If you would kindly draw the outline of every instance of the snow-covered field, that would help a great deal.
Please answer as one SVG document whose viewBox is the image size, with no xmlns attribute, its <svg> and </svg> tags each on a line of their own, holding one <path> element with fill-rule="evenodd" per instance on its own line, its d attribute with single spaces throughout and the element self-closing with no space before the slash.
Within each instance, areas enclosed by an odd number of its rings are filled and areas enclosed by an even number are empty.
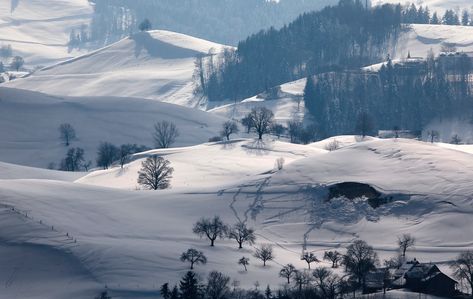
<svg viewBox="0 0 473 299">
<path fill-rule="evenodd" d="M 175 171 L 171 189 L 163 191 L 146 191 L 134 190 L 140 159 L 126 165 L 124 171 L 118 168 L 93 172 L 73 182 L 67 177 L 54 177 L 57 173 L 35 175 L 26 180 L 19 178 L 20 168 L 10 171 L 13 175 L 0 178 L 0 203 L 16 209 L 3 208 L 0 220 L 8 230 L 2 237 L 10 245 L 45 249 L 34 254 L 52 255 L 59 251 L 68 253 L 70 266 L 63 276 L 81 282 L 78 293 L 70 298 L 80 298 L 92 288 L 98 291 L 105 284 L 117 298 L 142 298 L 155 296 L 160 283 L 177 281 L 188 266 L 178 260 L 180 252 L 194 246 L 208 255 L 209 264 L 195 268 L 203 276 L 212 269 L 217 269 L 240 281 L 243 287 L 251 287 L 257 279 L 262 287 L 268 284 L 276 287 L 284 282 L 277 276 L 281 264 L 294 263 L 299 269 L 306 266 L 298 258 L 304 246 L 321 257 L 326 248 L 342 248 L 357 238 L 365 239 L 377 249 L 382 259 L 396 254 L 396 236 L 407 231 L 417 237 L 417 244 L 410 254 L 421 260 L 443 263 L 453 259 L 461 250 L 473 249 L 473 232 L 468 230 L 473 224 L 473 189 L 471 182 L 473 163 L 469 153 L 412 140 L 380 140 L 372 137 L 360 142 L 352 136 L 338 136 L 342 148 L 330 153 L 323 149 L 326 141 L 305 146 L 288 144 L 270 139 L 260 142 L 249 139 L 239 139 L 229 143 L 211 143 L 185 148 L 155 151 L 143 154 L 158 154 L 170 159 Z M 243 221 L 257 229 L 257 244 L 268 243 L 275 245 L 276 259 L 265 268 L 251 254 L 251 248 L 237 249 L 236 243 L 227 240 L 217 241 L 215 248 L 210 248 L 207 241 L 191 233 L 193 223 L 203 216 L 211 217 L 218 214 L 228 223 Z M 374 209 L 363 200 L 353 201 L 342 199 L 325 201 L 326 185 L 339 182 L 360 182 L 369 184 L 393 199 L 391 203 Z M 236 263 L 241 256 L 251 257 L 249 271 L 245 273 Z M 9 286 L 15 289 L 17 282 L 28 280 L 12 270 Z M 276 172 L 274 162 L 280 156 L 286 160 L 284 168 Z M 31 276 L 41 270 L 33 269 Z M 56 283 L 61 290 L 62 280 Z"/>
<path fill-rule="evenodd" d="M 64 157 L 67 150 L 59 138 L 58 126 L 63 123 L 71 123 L 75 129 L 78 139 L 72 142 L 72 147 L 79 147 L 84 148 L 87 160 L 92 160 L 95 166 L 95 160 L 97 148 L 100 142 L 110 142 L 117 145 L 128 143 L 142 144 L 153 147 L 152 131 L 154 123 L 165 120 L 174 122 L 182 134 L 177 138 L 175 146 L 185 146 L 199 144 L 206 141 L 211 137 L 219 134 L 221 125 L 226 119 L 198 110 L 171 104 L 135 98 L 91 97 L 55 97 L 35 92 L 0 87 L 0 161 L 46 168 L 51 161 L 57 164 Z"/>
<path fill-rule="evenodd" d="M 41 65 L 44 66 L 71 58 L 81 53 L 86 53 L 81 51 L 74 51 L 69 54 L 67 44 L 69 40 L 69 36 L 72 29 L 78 29 L 82 24 L 88 25 L 92 17 L 93 10 L 88 0 L 0 0 L 0 45 L 11 45 L 13 49 L 13 54 L 22 56 L 25 60 L 26 66 L 30 68 Z"/>
<path fill-rule="evenodd" d="M 201 97 L 193 94 L 194 86 L 193 79 L 195 56 L 200 55 L 206 55 L 212 48 L 216 53 L 222 49 L 222 45 L 180 34 L 167 31 L 152 31 L 139 33 L 99 50 L 41 70 L 26 78 L 10 81 L 6 86 L 43 92 L 54 95 L 69 96 L 106 96 L 137 97 L 162 101 L 190 107 L 198 107 L 201 102 Z"/>
</svg>

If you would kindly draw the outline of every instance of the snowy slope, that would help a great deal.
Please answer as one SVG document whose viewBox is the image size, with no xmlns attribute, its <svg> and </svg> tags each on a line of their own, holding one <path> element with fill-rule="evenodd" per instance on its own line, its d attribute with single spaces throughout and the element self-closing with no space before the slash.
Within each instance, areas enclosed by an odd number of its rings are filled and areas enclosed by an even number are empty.
<svg viewBox="0 0 473 299">
<path fill-rule="evenodd" d="M 195 247 L 205 252 L 209 260 L 208 265 L 196 267 L 197 272 L 204 276 L 209 270 L 217 269 L 240 281 L 244 287 L 251 287 L 256 279 L 263 286 L 270 284 L 275 287 L 284 282 L 277 275 L 281 264 L 290 262 L 303 269 L 304 265 L 299 259 L 303 246 L 321 256 L 325 249 L 343 247 L 356 238 L 365 239 L 379 251 L 381 259 L 395 254 L 397 235 L 410 231 L 418 240 L 411 255 L 425 261 L 444 262 L 450 260 L 462 250 L 473 248 L 473 232 L 466 229 L 473 226 L 473 189 L 471 182 L 473 163 L 470 154 L 412 140 L 386 140 L 370 139 L 360 142 L 349 136 L 340 136 L 343 148 L 333 152 L 320 150 L 324 143 L 299 146 L 266 140 L 257 151 L 245 153 L 245 147 L 252 143 L 248 140 L 236 141 L 231 149 L 218 144 L 211 144 L 160 152 L 175 163 L 176 171 L 172 189 L 157 192 L 121 190 L 123 184 L 136 178 L 136 161 L 129 165 L 123 174 L 115 170 L 95 172 L 76 183 L 39 180 L 0 180 L 2 202 L 28 212 L 29 217 L 55 228 L 58 233 L 69 233 L 77 242 L 77 246 L 68 249 L 97 280 L 100 285 L 106 284 L 118 298 L 142 298 L 153 295 L 162 282 L 175 282 L 188 266 L 178 261 L 179 253 L 190 247 Z M 258 242 L 275 244 L 276 260 L 264 269 L 247 248 L 239 251 L 230 240 L 217 241 L 215 248 L 210 248 L 207 242 L 192 234 L 192 224 L 201 217 L 219 215 L 229 224 L 241 220 L 257 228 Z M 392 202 L 374 210 L 363 200 L 352 201 L 341 199 L 325 200 L 326 184 L 347 181 L 367 183 L 393 198 Z M 13 243 L 26 239 L 31 243 L 52 246 L 50 239 L 38 238 L 44 234 L 38 231 L 28 235 L 24 232 L 17 231 L 6 236 Z M 251 257 L 249 272 L 241 271 L 236 262 L 243 255 Z M 282 156 L 288 160 L 283 170 L 274 173 L 273 159 Z M 214 157 L 213 164 L 209 166 L 208 157 Z M 1 214 L 0 219 L 12 219 Z"/>
<path fill-rule="evenodd" d="M 75 51 L 69 54 L 67 45 L 71 30 L 79 28 L 82 24 L 88 25 L 92 17 L 93 9 L 87 0 L 0 0 L 0 44 L 5 45 L 11 44 L 15 55 L 23 56 L 28 67 L 32 67 L 40 65 L 46 65 L 74 57 L 82 52 Z"/>
<path fill-rule="evenodd" d="M 54 66 L 46 68 L 37 72 L 30 77 L 9 82 L 7 86 L 43 92 L 50 94 L 65 96 L 108 96 L 137 97 L 162 101 L 192 107 L 198 106 L 200 98 L 193 94 L 193 84 L 194 60 L 197 55 L 207 54 L 211 48 L 217 51 L 222 49 L 222 45 L 180 34 L 167 31 L 152 31 L 139 33 L 99 50 Z"/>
<path fill-rule="evenodd" d="M 62 123 L 68 122 L 75 128 L 78 140 L 73 142 L 71 146 L 84 148 L 87 160 L 92 160 L 95 165 L 96 149 L 100 142 L 107 141 L 116 144 L 131 143 L 142 144 L 153 147 L 152 134 L 154 122 L 165 120 L 174 122 L 182 134 L 176 140 L 176 146 L 184 146 L 198 144 L 207 141 L 209 137 L 217 135 L 224 119 L 202 111 L 165 103 L 134 98 L 92 97 L 68 98 L 54 97 L 39 93 L 8 88 L 0 88 L 0 161 L 45 168 L 51 161 L 57 164 L 64 156 L 67 149 L 60 141 L 58 127 Z"/>
<path fill-rule="evenodd" d="M 275 120 L 281 123 L 285 123 L 291 120 L 303 120 L 306 113 L 303 98 L 303 93 L 306 82 L 306 79 L 301 79 L 296 81 L 287 83 L 280 86 L 280 90 L 281 90 L 276 98 L 267 98 L 260 96 L 255 96 L 236 103 L 213 103 L 215 107 L 207 111 L 209 112 L 232 119 L 241 119 L 250 112 L 253 108 L 265 107 L 272 110 L 275 116 Z"/>
</svg>

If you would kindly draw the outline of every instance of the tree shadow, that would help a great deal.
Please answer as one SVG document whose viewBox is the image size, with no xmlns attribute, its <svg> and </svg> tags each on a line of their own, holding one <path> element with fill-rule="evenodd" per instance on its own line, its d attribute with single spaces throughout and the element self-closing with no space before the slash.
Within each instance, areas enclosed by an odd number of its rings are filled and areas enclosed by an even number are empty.
<svg viewBox="0 0 473 299">
<path fill-rule="evenodd" d="M 268 155 L 271 149 L 272 149 L 271 144 L 262 140 L 257 139 L 250 143 L 246 144 L 242 146 L 248 154 L 260 155 L 260 156 L 264 155 Z"/>
<path fill-rule="evenodd" d="M 146 51 L 149 56 L 157 58 L 170 59 L 180 59 L 185 58 L 194 57 L 199 53 L 193 50 L 184 48 L 167 43 L 157 39 L 153 38 L 149 32 L 140 32 L 130 37 L 135 43 L 135 57 L 137 57 L 143 52 L 141 51 Z"/>
</svg>

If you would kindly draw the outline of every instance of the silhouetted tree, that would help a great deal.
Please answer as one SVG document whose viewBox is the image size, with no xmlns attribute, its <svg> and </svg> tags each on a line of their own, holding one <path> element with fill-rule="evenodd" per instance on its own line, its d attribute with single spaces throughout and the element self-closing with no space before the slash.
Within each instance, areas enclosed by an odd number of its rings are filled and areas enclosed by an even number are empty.
<svg viewBox="0 0 473 299">
<path fill-rule="evenodd" d="M 238 124 L 236 122 L 232 121 L 226 121 L 222 126 L 221 136 L 226 138 L 228 142 L 230 139 L 230 135 L 235 134 L 239 132 Z"/>
<path fill-rule="evenodd" d="M 266 266 L 266 262 L 274 259 L 273 250 L 273 249 L 271 245 L 263 245 L 256 249 L 254 256 L 255 257 L 263 261 L 263 266 Z"/>
<path fill-rule="evenodd" d="M 220 272 L 216 271 L 213 271 L 209 273 L 207 280 L 206 297 L 210 299 L 223 299 L 227 297 L 230 292 L 229 285 L 230 281 L 230 277 L 227 276 Z"/>
<path fill-rule="evenodd" d="M 301 260 L 305 260 L 308 265 L 309 271 L 311 268 L 311 263 L 316 262 L 316 263 L 321 261 L 311 252 L 304 252 L 301 257 Z"/>
<path fill-rule="evenodd" d="M 247 271 L 247 267 L 249 264 L 249 258 L 245 257 L 243 257 L 238 260 L 238 264 L 243 266 L 245 270 L 246 271 Z"/>
<path fill-rule="evenodd" d="M 174 123 L 173 123 L 166 121 L 160 121 L 162 122 L 157 122 L 154 126 L 154 131 L 153 136 L 155 144 L 157 148 L 167 148 L 171 146 L 179 135 L 179 131 Z"/>
<path fill-rule="evenodd" d="M 84 159 L 84 150 L 81 148 L 70 148 L 67 152 L 66 156 L 61 162 L 61 170 L 66 171 L 79 171 L 83 165 Z"/>
<path fill-rule="evenodd" d="M 227 235 L 228 228 L 218 216 L 214 216 L 214 219 L 207 218 L 203 218 L 196 222 L 193 229 L 194 233 L 199 235 L 200 237 L 205 236 L 209 239 L 211 243 L 210 246 L 214 246 L 214 243 L 217 238 L 223 238 Z"/>
<path fill-rule="evenodd" d="M 358 116 L 356 125 L 356 129 L 357 133 L 361 135 L 363 137 L 367 136 L 373 129 L 373 125 L 371 117 L 367 112 L 361 112 Z"/>
<path fill-rule="evenodd" d="M 398 237 L 398 245 L 403 257 L 405 257 L 406 253 L 407 250 L 413 246 L 414 246 L 415 242 L 415 238 L 409 234 L 403 234 L 402 236 Z"/>
<path fill-rule="evenodd" d="M 345 267 L 347 272 L 355 279 L 358 281 L 358 284 L 364 286 L 366 274 L 375 269 L 375 265 L 378 259 L 376 253 L 372 247 L 368 245 L 365 241 L 360 240 L 356 240 L 355 242 L 347 247 L 347 252 L 343 258 L 343 263 Z"/>
<path fill-rule="evenodd" d="M 254 128 L 258 135 L 259 140 L 262 140 L 263 135 L 270 132 L 270 129 L 273 121 L 274 115 L 272 111 L 264 107 L 259 107 L 261 108 L 253 108 L 249 115 Z"/>
<path fill-rule="evenodd" d="M 198 279 L 197 275 L 193 272 L 192 271 L 188 271 L 181 280 L 179 284 L 180 296 L 181 299 L 197 299 L 202 298 L 201 290 L 201 286 Z"/>
<path fill-rule="evenodd" d="M 253 245 L 255 241 L 256 237 L 254 231 L 255 230 L 251 228 L 247 228 L 246 224 L 239 222 L 229 229 L 228 236 L 231 240 L 232 239 L 236 240 L 238 244 L 240 249 L 242 248 L 242 244 L 246 242 L 250 245 Z"/>
<path fill-rule="evenodd" d="M 271 133 L 278 137 L 279 140 L 281 136 L 282 135 L 283 135 L 285 131 L 285 127 L 283 125 L 276 123 L 274 123 L 271 127 Z"/>
<path fill-rule="evenodd" d="M 11 68 L 17 71 L 23 66 L 25 62 L 23 58 L 20 56 L 15 56 L 12 61 L 11 64 Z"/>
<path fill-rule="evenodd" d="M 342 260 L 342 256 L 343 257 L 341 253 L 335 250 L 336 251 L 325 251 L 324 255 L 324 259 L 329 261 L 332 262 L 332 268 L 336 268 L 338 267 L 338 263 Z"/>
<path fill-rule="evenodd" d="M 339 283 L 339 277 L 332 272 L 332 271 L 322 267 L 319 267 L 313 271 L 312 275 L 314 279 L 315 284 L 321 292 L 323 296 L 321 297 L 328 299 L 333 299 L 337 298 L 337 290 Z"/>
<path fill-rule="evenodd" d="M 168 283 L 164 283 L 161 287 L 160 289 L 160 293 L 163 298 L 164 299 L 170 299 L 171 295 L 171 290 L 169 289 L 169 285 Z"/>
<path fill-rule="evenodd" d="M 76 134 L 75 130 L 71 124 L 67 123 L 64 123 L 60 125 L 58 129 L 60 134 L 60 139 L 64 142 L 65 146 L 69 146 L 71 142 L 72 141 L 76 139 Z"/>
<path fill-rule="evenodd" d="M 293 264 L 287 264 L 280 270 L 279 275 L 281 277 L 287 279 L 287 284 L 290 284 L 290 279 L 295 275 L 296 269 Z"/>
<path fill-rule="evenodd" d="M 97 154 L 97 166 L 99 167 L 103 167 L 104 169 L 108 169 L 113 163 L 114 161 L 118 159 L 118 155 L 119 151 L 117 147 L 114 145 L 110 143 L 106 142 L 102 142 L 99 146 Z"/>
<path fill-rule="evenodd" d="M 169 161 L 157 155 L 153 155 L 142 162 L 142 167 L 139 172 L 138 183 L 145 188 L 153 190 L 164 189 L 168 188 L 170 185 L 170 179 L 172 178 L 172 174 L 174 170 L 170 165 L 170 161 Z"/>
<path fill-rule="evenodd" d="M 250 113 L 240 120 L 242 124 L 246 129 L 248 135 L 253 127 L 254 127 Z"/>
<path fill-rule="evenodd" d="M 181 254 L 180 260 L 183 262 L 189 262 L 190 264 L 190 270 L 194 269 L 194 265 L 201 264 L 205 264 L 207 263 L 207 259 L 203 252 L 193 248 L 191 248 Z"/>
</svg>

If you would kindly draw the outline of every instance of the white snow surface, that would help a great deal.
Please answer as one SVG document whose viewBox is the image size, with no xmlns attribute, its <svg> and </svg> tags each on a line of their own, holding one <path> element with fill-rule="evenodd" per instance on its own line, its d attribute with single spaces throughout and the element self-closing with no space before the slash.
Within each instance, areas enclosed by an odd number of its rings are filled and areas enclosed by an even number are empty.
<svg viewBox="0 0 473 299">
<path fill-rule="evenodd" d="M 82 24 L 88 25 L 92 17 L 93 9 L 88 0 L 0 0 L 0 45 L 12 45 L 14 55 L 23 56 L 27 67 L 44 66 L 64 60 L 69 59 L 81 53 L 85 53 L 87 50 L 68 52 L 67 44 L 69 40 L 69 35 L 72 29 L 78 29 Z"/>
<path fill-rule="evenodd" d="M 62 96 L 105 96 L 138 97 L 172 103 L 190 107 L 197 107 L 202 101 L 201 96 L 193 94 L 194 84 L 193 78 L 195 57 L 199 55 L 205 55 L 212 49 L 216 52 L 220 51 L 225 46 L 174 32 L 156 30 L 148 32 L 141 32 L 101 49 L 67 61 L 40 70 L 28 77 L 8 82 L 6 86 L 43 92 L 50 94 Z"/>
<path fill-rule="evenodd" d="M 165 282 L 175 283 L 189 266 L 179 261 L 179 254 L 191 246 L 203 251 L 209 259 L 207 265 L 197 265 L 196 270 L 203 278 L 210 270 L 217 269 L 240 281 L 243 287 L 251 287 L 257 279 L 262 287 L 268 284 L 276 288 L 285 281 L 277 276 L 281 264 L 292 263 L 301 269 L 307 266 L 298 259 L 303 247 L 321 257 L 325 249 L 334 248 L 341 250 L 356 238 L 362 238 L 375 247 L 382 259 L 396 254 L 396 239 L 399 234 L 412 233 L 418 241 L 410 255 L 424 261 L 443 263 L 453 259 L 460 251 L 473 248 L 473 187 L 471 183 L 473 160 L 470 153 L 413 140 L 383 140 L 372 138 L 360 140 L 351 136 L 337 136 L 342 148 L 332 152 L 323 151 L 325 141 L 308 145 L 293 145 L 269 139 L 259 142 L 247 139 L 238 139 L 229 143 L 211 143 L 185 148 L 158 150 L 141 154 L 123 170 L 116 168 L 106 171 L 96 171 L 76 181 L 39 179 L 0 179 L 0 202 L 7 206 L 0 215 L 0 221 L 11 224 L 10 229 L 2 232 L 1 238 L 16 246 L 38 246 L 70 252 L 72 261 L 79 261 L 64 277 L 75 277 L 76 273 L 90 273 L 81 279 L 83 294 L 89 291 L 93 281 L 99 286 L 107 285 L 114 298 L 145 298 L 156 294 L 159 285 Z M 218 239 L 213 249 L 207 242 L 192 233 L 192 224 L 203 216 L 219 215 L 228 223 L 242 221 L 257 229 L 257 244 L 268 243 L 274 245 L 276 260 L 263 267 L 252 255 L 250 245 L 239 251 L 234 241 Z M 140 159 L 149 154 L 159 154 L 169 159 L 175 171 L 171 189 L 158 191 L 133 190 Z M 362 199 L 350 201 L 342 198 L 325 201 L 326 185 L 339 182 L 359 182 L 369 184 L 393 199 L 375 210 Z M 244 272 L 236 263 L 241 256 L 251 257 L 249 272 Z M 286 161 L 284 168 L 276 172 L 273 160 L 282 156 Z M 23 226 L 12 225 L 21 217 Z M 318 266 L 330 266 L 325 261 Z M 15 286 L 16 278 L 10 283 Z"/>
<path fill-rule="evenodd" d="M 176 140 L 175 146 L 185 146 L 199 144 L 207 141 L 210 137 L 218 135 L 221 125 L 226 119 L 198 110 L 171 104 L 135 98 L 95 97 L 56 97 L 34 92 L 9 88 L 0 87 L 0 159 L 5 162 L 45 168 L 53 161 L 58 168 L 59 161 L 65 156 L 68 148 L 64 146 L 59 138 L 59 125 L 63 123 L 69 123 L 75 128 L 77 139 L 72 142 L 71 147 L 80 147 L 85 150 L 86 158 L 95 164 L 96 153 L 99 142 L 110 142 L 117 145 L 129 143 L 154 147 L 152 136 L 153 126 L 156 122 L 164 120 L 174 122 L 181 134 Z"/>
</svg>

